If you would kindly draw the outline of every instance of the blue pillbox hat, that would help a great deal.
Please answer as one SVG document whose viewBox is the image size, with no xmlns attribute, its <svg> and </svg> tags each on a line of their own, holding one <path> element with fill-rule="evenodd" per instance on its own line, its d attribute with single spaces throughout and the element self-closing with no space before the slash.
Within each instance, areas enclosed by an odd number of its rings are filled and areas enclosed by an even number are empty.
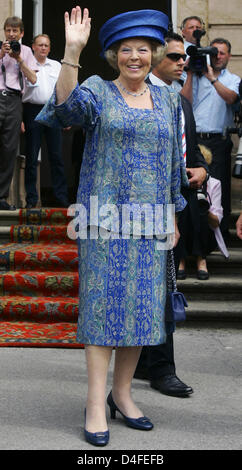
<svg viewBox="0 0 242 470">
<path fill-rule="evenodd" d="M 102 49 L 102 56 L 111 45 L 120 40 L 136 37 L 144 37 L 156 40 L 164 44 L 165 42 L 164 37 L 167 33 L 169 20 L 168 16 L 157 10 L 146 9 L 144 10 L 131 11 L 122 13 L 113 17 L 104 23 L 99 32 L 99 39 Z"/>
</svg>

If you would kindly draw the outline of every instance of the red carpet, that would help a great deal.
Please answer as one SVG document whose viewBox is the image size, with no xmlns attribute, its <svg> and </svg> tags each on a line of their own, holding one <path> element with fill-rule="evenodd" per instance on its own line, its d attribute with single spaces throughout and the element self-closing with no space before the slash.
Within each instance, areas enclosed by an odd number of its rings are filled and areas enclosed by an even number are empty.
<svg viewBox="0 0 242 470">
<path fill-rule="evenodd" d="M 76 242 L 69 239 L 66 234 L 67 226 L 71 219 L 67 217 L 67 209 L 36 209 L 28 210 L 24 209 L 20 211 L 18 224 L 11 227 L 11 242 L 0 246 L 0 346 L 41 347 L 84 347 L 75 341 L 78 312 L 78 270 L 77 247 Z"/>
</svg>

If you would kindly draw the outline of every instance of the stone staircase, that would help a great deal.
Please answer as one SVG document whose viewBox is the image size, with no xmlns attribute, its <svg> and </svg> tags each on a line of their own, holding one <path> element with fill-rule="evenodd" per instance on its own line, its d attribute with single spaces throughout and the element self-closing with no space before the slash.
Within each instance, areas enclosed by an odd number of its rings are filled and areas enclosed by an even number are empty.
<svg viewBox="0 0 242 470">
<path fill-rule="evenodd" d="M 187 268 L 187 279 L 177 281 L 178 287 L 185 295 L 188 302 L 187 315 L 187 320 L 230 321 L 234 322 L 242 319 L 242 241 L 236 236 L 235 223 L 239 215 L 239 211 L 234 211 L 231 215 L 231 227 L 230 231 L 231 237 L 230 241 L 227 247 L 230 256 L 227 260 L 219 251 L 215 251 L 208 256 L 207 263 L 210 276 L 208 280 L 204 281 L 198 280 L 196 276 L 195 260 L 191 258 L 188 259 Z"/>
<path fill-rule="evenodd" d="M 187 316 L 187 321 L 237 321 L 242 320 L 242 243 L 236 235 L 235 224 L 239 213 L 235 211 L 231 217 L 231 240 L 228 247 L 227 246 L 230 255 L 229 259 L 225 259 L 219 252 L 215 251 L 208 258 L 208 267 L 210 275 L 209 279 L 205 281 L 197 280 L 194 260 L 189 258 L 187 268 L 187 278 L 183 281 L 178 281 L 178 289 L 184 293 L 188 301 Z M 19 210 L 14 211 L 16 212 L 0 211 L 0 242 L 1 244 L 10 242 L 10 226 L 18 224 L 19 217 Z"/>
</svg>

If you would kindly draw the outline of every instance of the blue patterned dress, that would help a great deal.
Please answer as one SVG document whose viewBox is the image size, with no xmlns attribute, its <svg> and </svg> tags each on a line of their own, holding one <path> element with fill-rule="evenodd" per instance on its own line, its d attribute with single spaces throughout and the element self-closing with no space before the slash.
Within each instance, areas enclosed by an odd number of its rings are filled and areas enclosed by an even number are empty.
<svg viewBox="0 0 242 470">
<path fill-rule="evenodd" d="M 106 204 L 113 204 L 120 211 L 123 204 L 148 203 L 152 206 L 159 204 L 174 204 L 176 213 L 183 210 L 186 203 L 180 192 L 181 184 L 187 185 L 187 180 L 181 145 L 181 109 L 179 96 L 165 87 L 149 86 L 153 102 L 153 109 L 130 108 L 125 101 L 114 83 L 102 80 L 99 76 L 92 76 L 81 85 L 77 85 L 64 104 L 55 105 L 55 93 L 38 116 L 37 120 L 49 126 L 66 127 L 70 125 L 79 125 L 86 130 L 86 142 L 80 175 L 77 203 L 83 204 L 87 211 L 87 223 L 90 224 L 90 196 L 97 196 L 99 208 Z M 105 239 L 99 235 L 97 239 L 82 239 L 78 241 L 79 257 L 80 298 L 77 338 L 79 343 L 112 346 L 131 346 L 154 345 L 164 343 L 166 339 L 164 312 L 166 296 L 166 251 L 157 249 L 157 237 L 147 238 L 143 236 L 138 239 L 131 236 L 128 240 L 121 237 Z"/>
</svg>

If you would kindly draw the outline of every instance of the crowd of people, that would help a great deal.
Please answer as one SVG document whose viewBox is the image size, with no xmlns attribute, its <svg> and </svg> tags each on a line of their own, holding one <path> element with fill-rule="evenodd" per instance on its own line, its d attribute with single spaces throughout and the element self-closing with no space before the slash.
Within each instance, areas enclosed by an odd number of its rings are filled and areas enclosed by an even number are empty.
<svg viewBox="0 0 242 470">
<path fill-rule="evenodd" d="M 18 42 L 24 37 L 24 23 L 19 17 L 8 17 L 4 24 L 5 40 L 1 43 L 0 58 L 1 65 L 0 70 L 0 146 L 1 150 L 0 169 L 0 210 L 16 210 L 15 206 L 7 202 L 10 187 L 13 176 L 16 157 L 19 150 L 20 131 L 24 132 L 25 142 L 25 177 L 26 207 L 30 209 L 36 207 L 38 200 L 37 185 L 37 172 L 39 152 L 41 147 L 42 135 L 45 135 L 50 165 L 53 188 L 57 207 L 69 207 L 67 184 L 62 153 L 62 129 L 53 129 L 42 126 L 35 121 L 36 116 L 52 94 L 62 65 L 58 61 L 47 58 L 50 52 L 51 43 L 49 36 L 45 34 L 40 34 L 33 39 L 32 48 Z"/>
<path fill-rule="evenodd" d="M 167 32 L 169 20 L 162 12 L 154 10 L 141 10 L 123 13 L 107 21 L 100 30 L 99 37 L 103 56 L 118 74 L 114 81 L 107 81 L 96 75 L 78 85 L 79 58 L 88 41 L 91 29 L 91 21 L 88 10 L 77 7 L 65 15 L 65 53 L 61 64 L 47 58 L 50 51 L 50 37 L 44 33 L 33 39 L 32 52 L 25 45 L 16 53 L 11 47 L 11 41 L 18 41 L 23 35 L 23 25 L 10 18 L 4 26 L 6 39 L 2 45 L 0 56 L 7 73 L 0 72 L 0 99 L 2 126 L 0 132 L 1 146 L 4 151 L 0 171 L 0 209 L 12 209 L 6 201 L 10 184 L 20 127 L 22 101 L 26 141 L 26 161 L 25 180 L 28 208 L 34 208 L 37 202 L 36 171 L 42 133 L 46 135 L 55 196 L 61 207 L 68 207 L 67 189 L 61 152 L 61 129 L 77 125 L 83 129 L 85 139 L 77 198 L 78 203 L 90 209 L 90 196 L 98 196 L 100 204 L 108 203 L 117 207 L 120 215 L 121 205 L 147 203 L 152 206 L 172 204 L 175 208 L 175 231 L 174 252 L 177 277 L 183 280 L 186 276 L 186 257 L 192 254 L 196 259 L 198 280 L 209 279 L 206 256 L 217 247 L 228 258 L 227 243 L 229 226 L 231 182 L 231 137 L 223 137 L 224 129 L 233 124 L 233 106 L 239 99 L 240 77 L 228 71 L 227 66 L 231 56 L 231 45 L 227 39 L 215 38 L 210 45 L 217 49 L 205 71 L 198 73 L 189 68 L 188 47 L 196 45 L 195 30 L 204 31 L 203 21 L 195 16 L 184 19 L 181 29 L 182 35 Z M 146 431 L 153 429 L 153 424 L 134 403 L 131 394 L 131 384 L 133 377 L 150 380 L 151 387 L 167 395 L 185 397 L 193 393 L 192 387 L 181 381 L 176 374 L 174 355 L 173 335 L 166 327 L 166 268 L 167 252 L 158 248 L 158 239 L 155 232 L 148 239 L 141 230 L 141 237 L 119 238 L 110 229 L 108 238 L 78 239 L 80 294 L 77 340 L 85 346 L 88 375 L 88 393 L 85 411 L 85 439 L 94 445 L 100 446 L 108 444 L 109 434 L 105 409 L 105 398 L 107 374 L 113 347 L 116 353 L 112 389 L 107 400 L 112 419 L 119 411 L 127 426 Z M 5 117 L 2 110 L 12 105 L 18 108 L 18 123 L 13 125 L 11 131 L 15 136 L 14 146 L 10 148 L 10 139 L 5 139 Z M 236 223 L 237 235 L 242 238 L 242 214 Z M 19 70 L 24 79 L 21 86 Z"/>
</svg>

